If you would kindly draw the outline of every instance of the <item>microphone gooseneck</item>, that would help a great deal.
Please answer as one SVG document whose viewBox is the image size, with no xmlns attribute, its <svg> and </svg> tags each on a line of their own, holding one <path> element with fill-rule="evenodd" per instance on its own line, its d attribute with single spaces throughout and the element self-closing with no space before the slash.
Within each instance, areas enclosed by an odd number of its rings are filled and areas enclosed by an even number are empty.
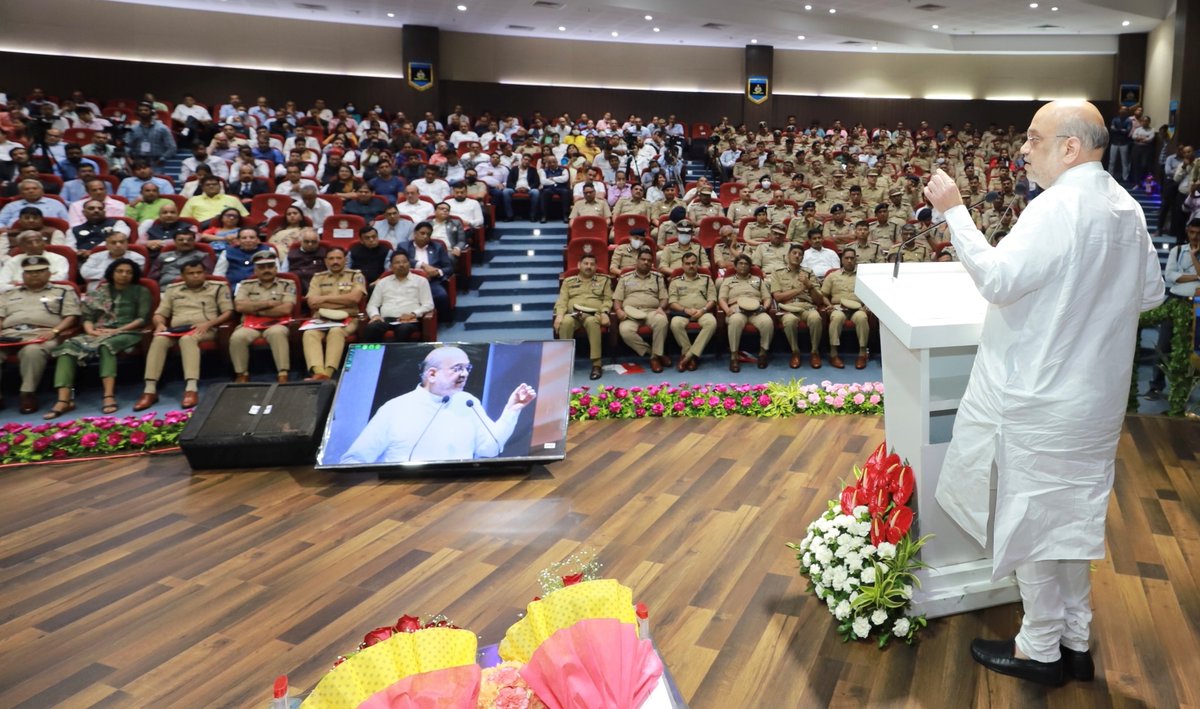
<svg viewBox="0 0 1200 709">
<path fill-rule="evenodd" d="M 441 402 L 438 408 L 430 418 L 425 427 L 414 443 L 410 451 L 408 458 L 406 462 L 411 462 L 417 448 L 420 442 L 423 438 L 438 415 L 443 410 L 450 399 L 449 394 L 442 397 Z"/>
<path fill-rule="evenodd" d="M 893 278 L 898 278 L 899 270 L 903 248 L 913 241 L 931 231 L 947 223 L 943 214 L 943 219 L 937 223 L 929 226 L 901 242 L 897 247 L 894 258 Z M 1001 197 L 998 192 L 990 191 L 981 200 L 967 207 L 969 212 L 986 204 L 994 202 Z"/>
<path fill-rule="evenodd" d="M 497 447 L 497 456 L 503 447 L 500 445 L 498 440 L 492 431 L 491 428 L 476 408 L 474 400 L 469 399 L 466 404 L 469 409 L 473 411 L 489 435 L 493 440 Z"/>
</svg>

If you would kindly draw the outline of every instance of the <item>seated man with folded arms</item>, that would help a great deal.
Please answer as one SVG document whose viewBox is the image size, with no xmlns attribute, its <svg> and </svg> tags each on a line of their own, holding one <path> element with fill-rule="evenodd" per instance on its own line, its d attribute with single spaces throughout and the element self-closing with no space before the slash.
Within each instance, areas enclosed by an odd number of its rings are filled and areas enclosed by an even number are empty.
<svg viewBox="0 0 1200 709">
<path fill-rule="evenodd" d="M 269 321 L 290 316 L 298 295 L 292 280 L 278 278 L 278 263 L 273 249 L 257 253 L 254 258 L 254 278 L 241 281 L 234 295 L 234 309 L 243 316 L 242 325 L 233 332 L 229 344 L 229 352 L 235 372 L 235 382 L 249 382 L 249 347 L 257 339 L 262 336 L 267 340 L 272 354 L 279 384 L 287 382 L 290 365 L 289 332 L 287 325 Z M 265 318 L 268 322 L 257 322 L 259 318 Z"/>
<path fill-rule="evenodd" d="M 22 252 L 7 260 L 0 269 L 0 292 L 20 288 L 25 281 L 24 272 L 24 262 L 27 257 L 37 256 L 46 261 L 51 281 L 65 281 L 69 279 L 69 264 L 66 258 L 56 253 L 45 251 L 46 240 L 40 231 L 28 230 L 17 235 L 15 244 Z"/>
<path fill-rule="evenodd" d="M 668 311 L 670 318 L 669 329 L 683 352 L 676 369 L 681 372 L 695 370 L 702 355 L 716 328 L 717 323 L 714 314 L 718 292 L 714 281 L 707 275 L 698 272 L 699 260 L 695 253 L 688 252 L 682 256 L 683 275 L 672 280 L 668 287 Z M 687 335 L 687 326 L 694 321 L 701 327 L 693 342 Z"/>
<path fill-rule="evenodd" d="M 857 254 L 854 248 L 848 246 L 841 254 L 841 269 L 826 276 L 821 287 L 822 292 L 830 302 L 833 309 L 830 313 L 829 333 L 830 349 L 830 360 L 833 367 L 841 369 L 844 365 L 840 357 L 839 350 L 841 332 L 848 314 L 854 325 L 859 346 L 859 352 L 855 365 L 856 369 L 864 369 L 868 361 L 869 323 L 868 310 L 855 294 L 856 279 Z"/>
<path fill-rule="evenodd" d="M 163 291 L 159 306 L 153 317 L 155 335 L 146 356 L 144 392 L 133 407 L 133 411 L 141 411 L 149 408 L 159 401 L 157 387 L 162 375 L 167 353 L 173 344 L 178 343 L 186 388 L 180 405 L 185 409 L 192 408 L 198 403 L 198 383 L 200 375 L 200 343 L 215 340 L 218 327 L 234 319 L 233 303 L 227 283 L 207 280 L 203 264 L 193 260 L 182 267 L 182 282 L 170 284 Z M 187 333 L 177 337 L 162 334 L 172 330 Z"/>
<path fill-rule="evenodd" d="M 668 294 L 664 276 L 653 270 L 653 253 L 649 247 L 643 247 L 639 252 L 635 270 L 621 277 L 613 293 L 613 306 L 619 322 L 618 330 L 623 341 L 640 356 L 650 355 L 650 365 L 653 372 L 660 373 L 669 361 L 664 352 L 664 347 L 668 324 L 666 313 Z M 651 328 L 651 343 L 648 347 L 637 330 L 643 323 Z"/>
<path fill-rule="evenodd" d="M 79 270 L 81 276 L 85 282 L 87 291 L 94 291 L 101 283 L 110 264 L 118 259 L 125 258 L 133 261 L 144 273 L 146 266 L 145 259 L 141 254 L 128 249 L 129 241 L 129 235 L 119 231 L 110 231 L 105 238 L 105 251 L 91 254 L 87 260 L 82 263 Z"/>
<path fill-rule="evenodd" d="M 751 323 L 759 331 L 760 348 L 757 360 L 758 368 L 763 369 L 768 366 L 770 345 L 774 332 L 774 323 L 768 311 L 772 302 L 772 296 L 766 281 L 751 273 L 752 260 L 749 255 L 742 254 L 734 258 L 735 273 L 724 278 L 719 289 L 718 306 L 727 316 L 727 332 L 731 356 L 729 367 L 731 372 L 740 372 L 740 341 L 746 325 Z"/>
<path fill-rule="evenodd" d="M 0 294 L 0 336 L 39 341 L 22 346 L 17 354 L 21 376 L 20 395 L 20 410 L 22 414 L 34 413 L 38 408 L 36 393 L 52 351 L 58 344 L 64 332 L 74 325 L 81 313 L 79 298 L 71 287 L 51 283 L 50 262 L 44 255 L 30 255 L 15 258 L 12 262 L 21 262 L 22 283 L 17 287 Z"/>
<path fill-rule="evenodd" d="M 383 277 L 375 285 L 367 305 L 368 322 L 363 333 L 363 342 L 382 342 L 389 328 L 397 341 L 406 341 L 414 334 L 421 333 L 421 318 L 435 308 L 428 279 L 410 273 L 410 263 L 408 255 L 403 251 L 395 251 L 391 258 L 391 274 Z"/>
<path fill-rule="evenodd" d="M 810 364 L 815 370 L 822 365 L 819 349 L 823 323 L 821 312 L 827 302 L 819 291 L 818 280 L 812 271 L 801 265 L 803 247 L 798 244 L 792 244 L 788 247 L 786 267 L 776 271 L 771 275 L 770 286 L 773 297 L 782 311 L 781 325 L 791 350 L 790 368 L 795 369 L 801 366 L 801 355 L 798 340 L 798 328 L 801 321 L 806 322 L 810 337 Z"/>
<path fill-rule="evenodd" d="M 685 256 L 690 253 L 696 255 L 699 261 L 699 267 L 706 268 L 710 265 L 707 252 L 700 243 L 694 240 L 695 228 L 693 224 L 685 219 L 676 225 L 676 240 L 667 244 L 658 251 L 658 270 L 668 277 L 672 272 L 683 267 L 683 261 Z"/>
</svg>

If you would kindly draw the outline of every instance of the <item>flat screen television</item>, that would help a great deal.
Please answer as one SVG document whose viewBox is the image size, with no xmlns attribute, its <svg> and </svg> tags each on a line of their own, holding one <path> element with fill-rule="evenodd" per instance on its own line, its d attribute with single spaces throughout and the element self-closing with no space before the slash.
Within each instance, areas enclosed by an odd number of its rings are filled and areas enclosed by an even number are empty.
<svg viewBox="0 0 1200 709">
<path fill-rule="evenodd" d="M 490 463 L 521 463 L 558 460 L 564 458 L 574 346 L 570 339 L 505 343 L 414 343 L 360 344 L 350 345 L 317 457 L 317 468 L 330 469 L 431 466 L 478 466 Z"/>
</svg>

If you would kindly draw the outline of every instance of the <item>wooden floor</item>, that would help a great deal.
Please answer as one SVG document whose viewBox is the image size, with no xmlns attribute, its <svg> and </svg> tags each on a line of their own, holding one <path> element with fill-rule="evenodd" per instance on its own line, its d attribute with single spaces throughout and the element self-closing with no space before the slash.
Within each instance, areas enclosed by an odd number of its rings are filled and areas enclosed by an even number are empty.
<svg viewBox="0 0 1200 709">
<path fill-rule="evenodd" d="M 536 572 L 586 544 L 599 550 L 609 575 L 625 582 L 650 608 L 655 638 L 684 695 L 694 708 L 868 706 L 964 707 L 1200 707 L 1200 500 L 1200 424 L 1133 416 L 1123 437 L 1108 534 L 1110 556 L 1098 564 L 1095 579 L 1097 681 L 1048 690 L 981 671 L 966 654 L 970 638 L 1011 636 L 1020 620 L 1016 604 L 935 621 L 917 647 L 842 644 L 824 607 L 808 594 L 784 542 L 797 539 L 849 471 L 882 437 L 882 418 L 760 420 L 728 419 L 573 423 L 568 459 L 524 477 L 400 480 L 299 469 L 191 475 L 181 455 L 0 471 L 0 707 L 262 707 L 275 675 L 287 672 L 295 686 L 310 689 L 338 654 L 353 648 L 363 632 L 403 615 L 440 612 L 494 643 L 536 591 Z"/>
</svg>

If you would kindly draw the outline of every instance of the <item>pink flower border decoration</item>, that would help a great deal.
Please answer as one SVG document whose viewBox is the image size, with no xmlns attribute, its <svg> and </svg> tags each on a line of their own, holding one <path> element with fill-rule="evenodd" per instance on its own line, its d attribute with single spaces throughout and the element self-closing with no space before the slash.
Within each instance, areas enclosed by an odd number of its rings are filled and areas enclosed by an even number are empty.
<svg viewBox="0 0 1200 709">
<path fill-rule="evenodd" d="M 18 465 L 30 463 L 49 462 L 123 454 L 146 452 L 176 446 L 184 426 L 191 416 L 191 411 L 171 411 L 161 415 L 153 412 L 140 416 L 117 417 L 113 416 L 85 417 L 69 421 L 34 424 L 13 422 L 0 426 L 0 465 Z"/>
</svg>

